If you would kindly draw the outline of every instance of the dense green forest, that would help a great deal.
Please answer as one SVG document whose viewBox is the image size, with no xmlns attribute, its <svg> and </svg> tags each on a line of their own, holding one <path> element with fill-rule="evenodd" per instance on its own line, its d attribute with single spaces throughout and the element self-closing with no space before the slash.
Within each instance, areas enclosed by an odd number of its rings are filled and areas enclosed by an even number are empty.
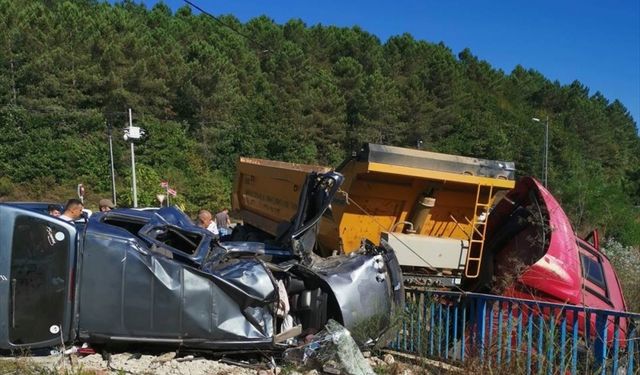
<svg viewBox="0 0 640 375">
<path fill-rule="evenodd" d="M 519 66 L 507 73 L 475 57 L 469 48 L 457 53 L 445 46 L 415 39 L 406 33 L 384 41 L 357 27 L 308 26 L 296 19 L 280 25 L 263 16 L 243 24 L 231 15 L 214 19 L 184 7 L 173 13 L 165 4 L 150 8 L 128 1 L 114 5 L 90 0 L 62 1 L 0 1 L 0 200 L 63 200 L 74 195 L 76 183 L 85 183 L 90 205 L 111 194 L 108 131 L 112 127 L 119 205 L 131 204 L 129 145 L 122 138 L 129 108 L 133 108 L 134 124 L 145 129 L 148 135 L 136 147 L 139 205 L 153 205 L 163 179 L 179 192 L 175 202 L 191 212 L 201 206 L 215 209 L 228 204 L 235 163 L 239 155 L 334 166 L 366 141 L 414 148 L 421 140 L 423 149 L 485 158 L 515 160 L 519 175 L 541 176 L 545 125 L 531 121 L 531 117 L 550 118 L 549 185 L 581 232 L 596 225 L 625 244 L 640 245 L 640 142 L 635 121 L 621 102 L 608 99 L 577 81 L 566 86 L 549 80 L 537 71 Z"/>
</svg>

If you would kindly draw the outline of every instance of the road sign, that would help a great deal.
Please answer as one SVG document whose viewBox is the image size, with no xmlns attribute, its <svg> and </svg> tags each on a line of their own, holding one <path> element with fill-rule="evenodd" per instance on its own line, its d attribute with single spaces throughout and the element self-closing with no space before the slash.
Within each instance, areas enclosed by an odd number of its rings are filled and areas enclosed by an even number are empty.
<svg viewBox="0 0 640 375">
<path fill-rule="evenodd" d="M 77 187 L 77 194 L 80 200 L 84 203 L 85 189 L 83 185 L 84 184 L 78 184 Z"/>
</svg>

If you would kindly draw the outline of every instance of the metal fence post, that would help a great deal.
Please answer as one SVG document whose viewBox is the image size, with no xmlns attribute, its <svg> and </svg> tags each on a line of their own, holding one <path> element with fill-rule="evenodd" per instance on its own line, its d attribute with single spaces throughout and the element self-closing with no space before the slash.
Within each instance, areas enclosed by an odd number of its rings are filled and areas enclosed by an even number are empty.
<svg viewBox="0 0 640 375">
<path fill-rule="evenodd" d="M 481 360 L 484 360 L 485 345 L 486 313 L 486 299 L 483 297 L 478 297 L 476 304 L 476 333 L 477 343 L 480 348 L 480 356 Z"/>
<path fill-rule="evenodd" d="M 607 346 L 607 316 L 603 314 L 596 314 L 596 326 L 595 328 L 596 332 L 594 340 L 594 352 L 596 369 L 600 370 L 601 374 L 605 374 L 606 370 Z"/>
</svg>

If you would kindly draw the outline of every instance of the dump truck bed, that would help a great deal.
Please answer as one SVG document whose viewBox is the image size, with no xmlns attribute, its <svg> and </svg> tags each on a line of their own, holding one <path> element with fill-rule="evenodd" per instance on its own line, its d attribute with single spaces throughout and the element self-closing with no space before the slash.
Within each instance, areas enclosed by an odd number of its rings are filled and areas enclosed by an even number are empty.
<svg viewBox="0 0 640 375">
<path fill-rule="evenodd" d="M 243 222 L 259 229 L 275 237 L 279 236 L 285 231 L 298 208 L 300 190 L 303 185 L 308 174 L 312 172 L 325 173 L 331 170 L 331 168 L 321 166 L 290 163 L 269 160 L 241 157 L 237 163 L 237 169 L 235 177 L 232 198 L 232 207 L 236 214 L 240 216 Z"/>
<path fill-rule="evenodd" d="M 386 173 L 392 173 L 388 167 L 401 168 L 394 173 L 399 174 L 418 177 L 466 182 L 473 184 L 481 183 L 480 178 L 486 178 L 502 180 L 515 180 L 515 166 L 513 162 L 491 160 L 440 153 L 390 146 L 374 144 L 366 144 L 356 157 L 356 161 L 365 163 L 369 170 L 376 170 Z M 344 169 L 344 166 L 353 160 L 347 160 L 339 170 Z M 506 185 L 513 185 L 513 183 L 506 183 Z"/>
<path fill-rule="evenodd" d="M 400 262 L 404 266 L 407 276 L 413 272 L 444 276 L 451 282 L 460 283 L 462 277 L 477 277 L 481 264 L 486 219 L 494 202 L 514 186 L 515 167 L 513 162 L 490 160 L 373 144 L 366 144 L 356 156 L 344 162 L 337 170 L 345 176 L 342 195 L 333 201 L 331 217 L 325 217 L 321 225 L 319 240 L 322 253 L 337 251 L 348 253 L 358 248 L 363 238 L 387 241 L 396 251 Z"/>
</svg>

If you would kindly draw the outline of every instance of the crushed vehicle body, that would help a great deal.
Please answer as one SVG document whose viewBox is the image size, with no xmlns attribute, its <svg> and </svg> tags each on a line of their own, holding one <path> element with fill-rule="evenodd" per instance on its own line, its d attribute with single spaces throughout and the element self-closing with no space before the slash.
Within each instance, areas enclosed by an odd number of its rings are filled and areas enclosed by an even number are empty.
<svg viewBox="0 0 640 375">
<path fill-rule="evenodd" d="M 565 303 L 576 305 L 585 305 L 596 308 L 624 311 L 626 307 L 617 276 L 610 262 L 604 253 L 600 251 L 597 239 L 590 236 L 585 239 L 576 236 L 569 219 L 556 199 L 537 180 L 527 177 L 520 180 L 515 187 L 495 208 L 489 220 L 487 234 L 487 244 L 488 254 L 492 254 L 494 269 L 486 271 L 496 275 L 493 286 L 494 290 L 519 297 L 532 294 L 550 302 Z M 516 276 L 515 280 L 509 276 Z"/>
<path fill-rule="evenodd" d="M 331 318 L 342 324 L 362 343 L 374 343 L 387 329 L 396 308 L 403 305 L 402 275 L 393 250 L 366 243 L 354 254 L 320 258 L 313 254 L 318 223 L 342 181 L 342 175 L 333 172 L 324 174 L 310 173 L 301 189 L 299 208 L 281 237 L 261 242 L 220 242 L 209 232 L 194 225 L 184 213 L 173 207 L 163 208 L 155 212 L 120 209 L 94 214 L 83 227 L 13 205 L 0 204 L 0 345 L 0 349 L 38 348 L 79 341 L 97 345 L 134 344 L 202 350 L 246 351 L 285 348 L 288 340 L 301 334 L 318 332 Z"/>
<path fill-rule="evenodd" d="M 598 240 L 577 238 L 569 219 L 554 196 L 535 179 L 528 177 L 515 181 L 515 165 L 511 162 L 464 157 L 367 143 L 358 153 L 344 161 L 337 169 L 346 178 L 340 193 L 334 197 L 331 208 L 323 215 L 318 236 L 318 253 L 347 253 L 358 248 L 359 239 L 365 238 L 389 244 L 394 250 L 403 269 L 404 280 L 412 287 L 441 287 L 621 311 L 626 310 L 620 286 L 614 270 L 606 256 L 598 248 Z M 260 237 L 263 233 L 278 235 L 297 205 L 291 198 L 309 171 L 328 171 L 327 167 L 248 158 L 240 158 L 233 193 L 233 207 L 245 222 L 234 234 L 241 238 Z"/>
<path fill-rule="evenodd" d="M 486 285 L 486 291 L 505 296 L 581 306 L 604 310 L 627 311 L 621 287 L 615 271 L 607 256 L 600 250 L 596 230 L 584 239 L 576 235 L 569 219 L 557 200 L 540 182 L 529 176 L 519 180 L 515 187 L 494 208 L 487 225 L 486 255 L 483 279 L 492 279 L 492 283 Z M 579 332 L 595 334 L 596 314 L 581 312 L 578 316 Z M 610 316 L 608 341 L 613 340 L 614 318 Z M 624 333 L 628 323 L 625 318 L 616 323 Z M 567 312 L 569 319 L 572 313 Z M 588 320 L 590 327 L 586 328 Z"/>
</svg>

